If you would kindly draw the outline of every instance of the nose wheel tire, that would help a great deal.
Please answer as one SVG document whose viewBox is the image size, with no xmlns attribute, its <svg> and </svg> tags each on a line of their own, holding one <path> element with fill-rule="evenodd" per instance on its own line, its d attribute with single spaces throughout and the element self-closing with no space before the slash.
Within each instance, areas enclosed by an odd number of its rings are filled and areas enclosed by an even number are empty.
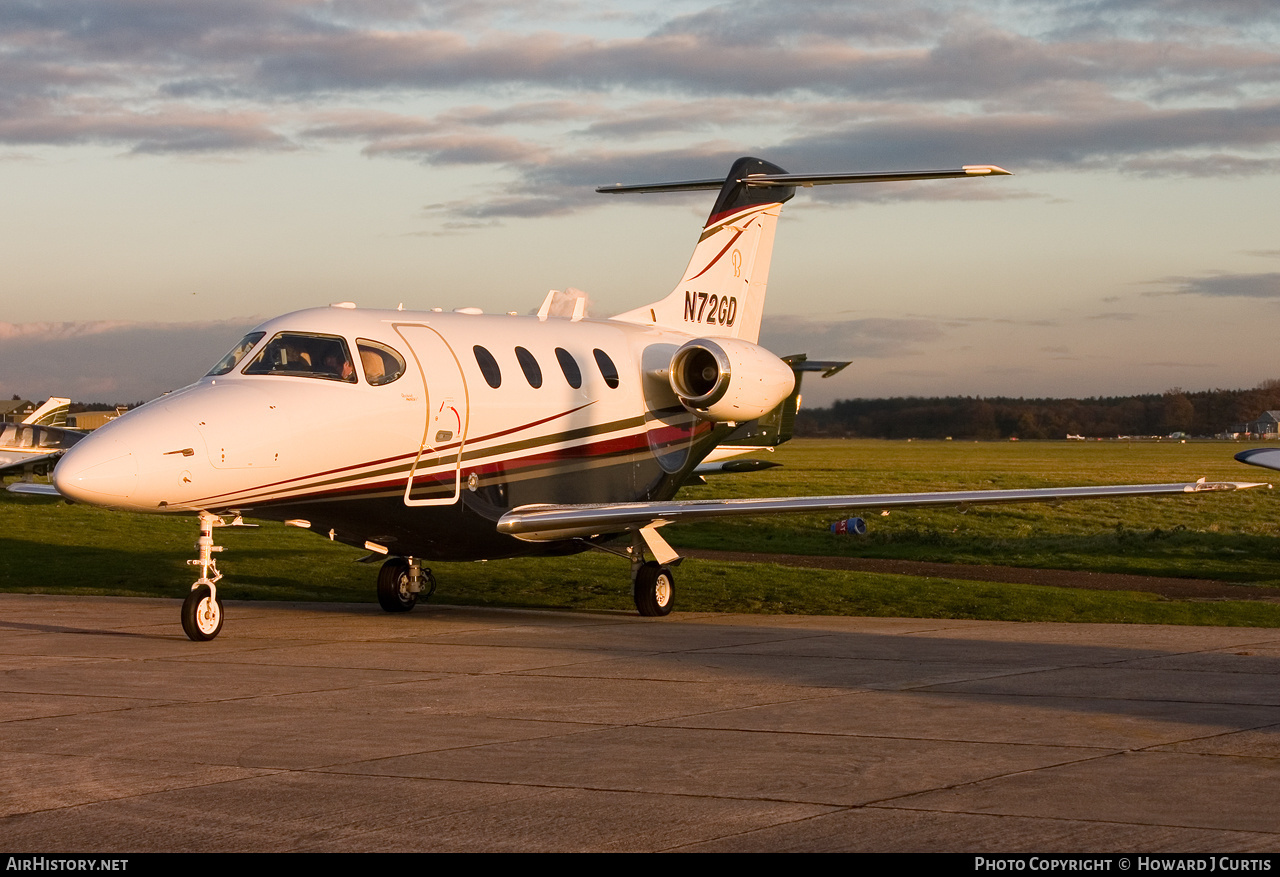
<svg viewBox="0 0 1280 877">
<path fill-rule="evenodd" d="M 633 596 L 636 607 L 641 616 L 652 617 L 666 616 L 673 610 L 674 580 L 670 569 L 653 561 L 648 561 L 641 566 L 636 576 L 633 587 Z"/>
<path fill-rule="evenodd" d="M 410 565 L 404 558 L 390 558 L 380 568 L 377 581 L 377 589 L 378 601 L 382 609 L 388 612 L 407 612 L 414 608 L 418 596 L 410 589 Z"/>
<path fill-rule="evenodd" d="M 194 641 L 208 641 L 214 639 L 221 631 L 224 619 L 222 601 L 220 597 L 214 598 L 208 585 L 200 585 L 193 589 L 185 599 L 182 609 L 182 627 L 188 638 Z"/>
</svg>

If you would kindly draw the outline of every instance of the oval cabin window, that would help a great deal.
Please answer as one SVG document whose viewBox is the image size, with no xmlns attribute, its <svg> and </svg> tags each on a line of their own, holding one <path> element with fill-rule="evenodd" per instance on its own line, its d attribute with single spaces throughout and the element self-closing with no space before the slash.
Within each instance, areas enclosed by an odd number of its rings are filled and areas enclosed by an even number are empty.
<svg viewBox="0 0 1280 877">
<path fill-rule="evenodd" d="M 517 346 L 514 351 L 519 364 L 530 386 L 536 389 L 541 387 L 543 380 L 541 369 L 536 359 L 531 352 L 524 348 Z"/>
<path fill-rule="evenodd" d="M 482 346 L 476 345 L 473 350 L 477 363 L 485 380 L 491 388 L 498 389 L 501 383 L 501 374 L 499 366 L 496 360 L 490 352 Z"/>
<path fill-rule="evenodd" d="M 613 362 L 607 354 L 602 349 L 595 349 L 593 353 L 601 374 L 609 388 L 613 389 L 619 387 L 619 374 Z"/>
<path fill-rule="evenodd" d="M 557 347 L 554 351 L 565 378 L 569 385 L 576 390 L 582 386 L 582 377 L 580 369 L 576 361 L 570 353 L 564 349 Z"/>
</svg>

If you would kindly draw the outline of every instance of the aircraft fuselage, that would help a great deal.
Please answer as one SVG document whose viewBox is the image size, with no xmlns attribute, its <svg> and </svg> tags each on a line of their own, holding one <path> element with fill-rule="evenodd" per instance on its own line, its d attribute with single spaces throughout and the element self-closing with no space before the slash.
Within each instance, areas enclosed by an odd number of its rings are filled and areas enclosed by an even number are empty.
<svg viewBox="0 0 1280 877">
<path fill-rule="evenodd" d="M 71 499 L 112 508 L 151 513 L 231 512 L 304 525 L 335 540 L 433 560 L 458 560 L 581 550 L 581 542 L 529 543 L 496 532 L 495 521 L 511 508 L 536 503 L 608 503 L 671 498 L 692 469 L 728 430 L 686 411 L 672 390 L 665 373 L 675 351 L 693 335 L 620 322 L 457 313 L 368 310 L 336 306 L 295 312 L 261 324 L 233 367 L 152 401 L 99 429 L 65 454 L 54 474 L 58 490 Z"/>
</svg>

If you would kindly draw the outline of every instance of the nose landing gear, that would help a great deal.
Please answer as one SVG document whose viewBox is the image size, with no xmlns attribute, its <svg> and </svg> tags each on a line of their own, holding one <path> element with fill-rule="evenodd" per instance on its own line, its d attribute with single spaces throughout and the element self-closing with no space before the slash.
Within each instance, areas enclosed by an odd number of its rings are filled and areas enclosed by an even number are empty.
<svg viewBox="0 0 1280 877">
<path fill-rule="evenodd" d="M 223 550 L 222 546 L 214 545 L 212 530 L 215 526 L 225 526 L 221 518 L 205 511 L 199 511 L 200 535 L 196 544 L 199 554 L 197 560 L 188 560 L 186 564 L 201 567 L 201 575 L 184 601 L 181 614 L 182 626 L 188 638 L 194 641 L 209 641 L 216 637 L 221 629 L 223 621 L 222 603 L 216 592 L 216 582 L 222 578 L 212 554 Z"/>
<path fill-rule="evenodd" d="M 217 593 L 216 583 L 222 578 L 212 554 L 223 551 L 223 547 L 214 544 L 212 533 L 213 527 L 234 526 L 256 527 L 256 524 L 246 524 L 238 513 L 228 525 L 220 516 L 201 510 L 199 514 L 200 534 L 196 544 L 199 554 L 198 559 L 186 561 L 188 565 L 199 566 L 201 574 L 184 601 L 181 613 L 182 627 L 188 638 L 194 641 L 208 641 L 214 639 L 221 631 L 224 618 L 222 602 Z"/>
<path fill-rule="evenodd" d="M 182 609 L 182 627 L 188 638 L 194 641 L 208 641 L 216 637 L 221 630 L 223 622 L 223 612 L 222 601 L 216 594 L 214 586 L 197 583 L 184 601 Z"/>
</svg>

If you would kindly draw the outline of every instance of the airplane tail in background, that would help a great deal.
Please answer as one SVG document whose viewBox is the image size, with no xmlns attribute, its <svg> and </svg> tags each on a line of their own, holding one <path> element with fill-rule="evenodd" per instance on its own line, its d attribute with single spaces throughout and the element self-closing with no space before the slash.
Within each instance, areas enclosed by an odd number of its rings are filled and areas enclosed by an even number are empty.
<svg viewBox="0 0 1280 877">
<path fill-rule="evenodd" d="M 787 186 L 760 188 L 747 186 L 745 179 L 754 174 L 786 174 L 781 168 L 757 158 L 738 158 L 720 188 L 720 192 L 679 285 L 664 299 L 613 317 L 618 320 L 677 328 L 705 337 L 731 337 L 758 342 L 775 231 L 782 204 L 794 196 L 794 188 Z M 687 189 L 709 181 L 696 181 L 679 185 Z M 646 187 L 649 191 L 670 190 Z"/>
<path fill-rule="evenodd" d="M 69 413 L 70 399 L 66 398 L 50 397 L 22 422 L 26 424 L 59 427 L 65 427 Z"/>
<path fill-rule="evenodd" d="M 957 169 L 897 172 L 816 174 L 788 174 L 776 165 L 758 158 L 744 157 L 736 160 L 726 178 L 654 184 L 604 186 L 596 189 L 602 193 L 648 193 L 719 189 L 719 194 L 679 285 L 663 299 L 612 317 L 617 320 L 682 330 L 703 337 L 729 337 L 756 343 L 759 337 L 775 231 L 782 204 L 793 197 L 796 187 L 833 184 L 959 178 L 1010 174 L 993 165 L 965 166 Z"/>
</svg>

